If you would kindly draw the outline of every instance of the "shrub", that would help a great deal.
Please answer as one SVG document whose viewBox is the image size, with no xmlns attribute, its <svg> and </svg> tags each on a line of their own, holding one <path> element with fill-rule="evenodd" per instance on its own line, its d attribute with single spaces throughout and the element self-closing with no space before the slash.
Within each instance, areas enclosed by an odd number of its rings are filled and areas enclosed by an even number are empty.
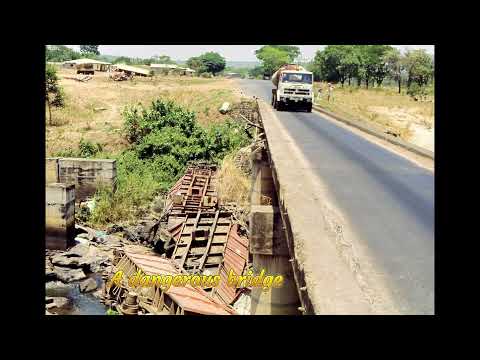
<svg viewBox="0 0 480 360">
<path fill-rule="evenodd" d="M 151 107 L 147 109 L 142 106 L 136 106 L 128 107 L 124 110 L 123 115 L 125 119 L 124 128 L 127 140 L 131 143 L 138 143 L 140 139 L 152 132 L 156 131 L 168 126 L 173 127 L 178 127 L 185 132 L 187 136 L 191 135 L 196 125 L 194 112 L 188 111 L 177 105 L 172 101 L 163 101 L 159 99 L 152 102 Z"/>
<path fill-rule="evenodd" d="M 81 139 L 79 145 L 79 152 L 78 150 L 79 157 L 92 157 L 96 155 L 98 153 L 102 151 L 102 147 L 101 144 L 97 143 L 93 143 L 87 140 Z"/>
<path fill-rule="evenodd" d="M 100 225 L 125 220 L 134 220 L 136 211 L 147 204 L 159 193 L 168 191 L 185 170 L 189 161 L 204 160 L 219 163 L 223 157 L 248 143 L 248 139 L 243 130 L 242 124 L 232 121 L 227 121 L 222 124 L 213 124 L 205 128 L 197 124 L 194 113 L 183 108 L 170 101 L 164 101 L 158 98 L 148 109 L 141 106 L 132 106 L 125 109 L 123 115 L 125 120 L 124 127 L 126 137 L 131 144 L 130 148 L 117 156 L 117 190 L 113 192 L 107 189 L 99 189 L 96 194 L 96 206 L 90 218 L 90 222 L 95 225 Z M 98 149 L 93 145 L 84 141 L 81 152 L 91 154 L 98 153 L 102 148 Z"/>
<path fill-rule="evenodd" d="M 427 91 L 425 87 L 426 86 L 421 86 L 416 83 L 412 83 L 408 89 L 407 90 L 407 94 L 411 96 L 414 100 L 418 101 L 419 100 L 425 99 L 427 95 Z"/>
<path fill-rule="evenodd" d="M 45 71 L 45 99 L 48 107 L 49 113 L 49 124 L 52 124 L 51 110 L 51 106 L 58 107 L 64 107 L 64 93 L 61 87 L 58 83 L 58 78 L 56 69 L 54 65 L 47 64 Z"/>
</svg>

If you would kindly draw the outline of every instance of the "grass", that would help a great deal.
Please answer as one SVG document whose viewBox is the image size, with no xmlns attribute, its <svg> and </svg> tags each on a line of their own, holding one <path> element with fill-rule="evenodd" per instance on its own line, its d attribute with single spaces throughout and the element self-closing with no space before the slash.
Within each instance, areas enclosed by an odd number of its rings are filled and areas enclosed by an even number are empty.
<svg viewBox="0 0 480 360">
<path fill-rule="evenodd" d="M 209 79 L 181 76 L 167 76 L 139 77 L 132 81 L 116 82 L 108 78 L 108 73 L 96 72 L 92 80 L 84 83 L 69 79 L 64 76 L 76 76 L 73 70 L 59 69 L 60 84 L 65 91 L 65 107 L 60 109 L 52 108 L 52 126 L 48 124 L 48 112 L 46 108 L 47 129 L 46 156 L 50 156 L 59 151 L 69 148 L 75 149 L 75 145 L 83 138 L 90 141 L 100 143 L 107 152 L 118 153 L 128 146 L 121 133 L 123 122 L 121 115 L 123 108 L 128 105 L 140 103 L 147 105 L 154 99 L 161 97 L 173 99 L 179 104 L 187 107 L 197 113 L 197 119 L 200 124 L 218 123 L 224 121 L 226 117 L 217 111 L 224 101 L 234 102 L 240 98 L 233 89 L 233 80 L 218 78 Z M 107 108 L 102 111 L 95 111 L 96 108 Z"/>
<path fill-rule="evenodd" d="M 218 192 L 221 203 L 234 202 L 239 206 L 246 209 L 249 205 L 249 198 L 251 185 L 251 181 L 244 173 L 239 170 L 235 164 L 233 155 L 228 155 L 223 160 L 218 175 Z"/>
<path fill-rule="evenodd" d="M 113 223 L 119 224 L 132 223 L 149 211 L 151 202 L 157 195 L 167 192 L 184 171 L 190 161 L 202 160 L 219 164 L 226 157 L 248 143 L 248 137 L 242 130 L 244 124 L 231 120 L 221 123 L 211 123 L 207 126 L 200 125 L 196 119 L 195 113 L 174 103 L 170 103 L 163 99 L 159 99 L 141 111 L 136 111 L 134 106 L 124 113 L 124 136 L 128 137 L 129 148 L 117 154 L 105 152 L 101 145 L 83 139 L 79 145 L 79 150 L 68 149 L 54 155 L 61 156 L 107 158 L 117 159 L 117 186 L 114 192 L 106 188 L 98 188 L 95 198 L 95 208 L 90 216 L 82 216 L 82 220 L 92 227 L 101 228 Z M 236 194 L 233 182 L 238 181 L 241 190 L 245 186 L 239 172 L 235 172 L 231 167 L 225 166 L 224 177 L 228 183 L 228 194 L 230 198 Z M 230 201 L 239 201 L 243 204 L 248 200 L 248 193 Z"/>
<path fill-rule="evenodd" d="M 152 200 L 158 195 L 167 191 L 184 171 L 188 160 L 204 160 L 222 163 L 221 180 L 220 185 L 224 201 L 235 201 L 241 206 L 248 205 L 249 181 L 234 165 L 231 154 L 249 141 L 243 131 L 243 125 L 229 120 L 230 116 L 219 114 L 218 109 L 224 101 L 235 102 L 241 99 L 230 85 L 230 80 L 175 77 L 138 78 L 134 81 L 115 82 L 99 72 L 88 84 L 66 79 L 62 80 L 66 96 L 66 108 L 56 110 L 53 117 L 60 125 L 47 126 L 47 156 L 88 157 L 117 160 L 117 187 L 115 192 L 105 188 L 99 188 L 96 194 L 94 211 L 82 219 L 90 226 L 101 229 L 113 223 L 121 224 L 132 223 L 149 211 Z M 164 102 L 172 100 L 183 109 L 174 110 L 162 120 L 159 110 L 154 110 L 153 100 Z M 141 112 L 129 115 L 123 110 L 132 108 L 139 104 L 150 110 L 146 116 Z M 137 126 L 149 130 L 134 141 L 126 135 L 136 131 Z M 193 120 L 194 132 L 186 130 Z M 194 115 L 188 115 L 191 110 Z"/>
<path fill-rule="evenodd" d="M 316 97 L 316 103 L 327 110 L 344 117 L 360 120 L 378 125 L 382 127 L 390 129 L 396 132 L 405 140 L 409 140 L 412 134 L 411 129 L 412 124 L 417 124 L 429 128 L 434 127 L 434 101 L 433 96 L 429 96 L 426 102 L 422 102 L 416 101 L 404 92 L 398 95 L 398 88 L 394 87 L 372 88 L 368 89 L 345 85 L 343 89 L 340 84 L 335 85 L 334 93 L 334 101 L 327 102 L 326 84 L 322 83 L 322 95 L 320 100 Z M 315 82 L 314 86 L 316 96 L 320 84 Z"/>
</svg>

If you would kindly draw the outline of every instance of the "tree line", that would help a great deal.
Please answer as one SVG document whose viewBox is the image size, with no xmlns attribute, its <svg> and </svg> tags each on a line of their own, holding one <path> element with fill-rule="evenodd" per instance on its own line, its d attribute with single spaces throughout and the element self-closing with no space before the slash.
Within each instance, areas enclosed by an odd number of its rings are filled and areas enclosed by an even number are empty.
<svg viewBox="0 0 480 360">
<path fill-rule="evenodd" d="M 407 88 L 407 93 L 414 94 L 421 94 L 425 92 L 426 85 L 430 84 L 434 78 L 434 58 L 423 49 L 407 51 L 403 54 L 397 49 L 389 45 L 328 45 L 322 50 L 317 51 L 313 60 L 305 65 L 307 69 L 313 72 L 316 81 L 327 81 L 336 83 L 361 86 L 368 88 L 374 86 L 382 86 L 385 79 L 390 79 L 398 83 L 398 92 L 401 93 L 403 83 Z M 163 55 L 145 59 L 125 57 L 112 57 L 101 55 L 98 49 L 98 45 L 81 45 L 79 52 L 62 45 L 46 46 L 46 61 L 64 61 L 86 57 L 116 63 L 124 63 L 132 65 L 149 65 L 153 63 L 159 63 L 176 64 L 169 56 Z M 282 65 L 296 62 L 301 54 L 299 47 L 290 45 L 265 45 L 256 50 L 255 54 L 261 65 L 248 70 L 248 75 L 255 78 L 270 76 Z M 214 76 L 223 72 L 226 67 L 226 59 L 216 52 L 208 52 L 201 55 L 189 58 L 185 65 L 195 70 L 198 76 L 204 74 Z"/>
<path fill-rule="evenodd" d="M 80 45 L 80 51 L 76 51 L 64 45 L 47 45 L 45 54 L 47 62 L 61 62 L 83 58 L 88 58 L 100 61 L 110 62 L 116 64 L 120 63 L 130 65 L 150 65 L 151 63 L 174 64 L 176 63 L 169 56 L 163 55 L 156 55 L 149 58 L 138 58 L 122 56 L 113 56 L 101 55 L 98 49 L 99 45 Z"/>
<path fill-rule="evenodd" d="M 101 61 L 110 62 L 115 64 L 122 63 L 129 65 L 149 65 L 153 63 L 168 64 L 177 64 L 168 55 L 156 55 L 149 58 L 135 58 L 123 56 L 118 57 L 114 57 L 100 54 L 98 45 L 80 45 L 80 51 L 76 51 L 64 45 L 46 45 L 46 62 L 61 62 L 83 58 L 89 58 Z M 189 58 L 186 62 L 186 66 L 196 70 L 197 74 L 201 74 L 206 73 L 216 75 L 224 70 L 226 66 L 226 59 L 216 52 L 208 52 L 198 56 Z"/>
<path fill-rule="evenodd" d="M 317 51 L 313 61 L 308 68 L 313 72 L 316 79 L 325 81 L 338 82 L 343 86 L 347 81 L 350 86 L 354 80 L 359 87 L 364 84 L 367 89 L 371 86 L 381 86 L 387 77 L 397 82 L 399 94 L 401 90 L 402 81 L 406 80 L 408 90 L 414 85 L 418 87 L 424 87 L 434 79 L 434 57 L 422 49 L 410 50 L 403 54 L 397 49 L 389 45 L 329 45 L 323 50 Z"/>
<path fill-rule="evenodd" d="M 434 79 L 434 58 L 423 49 L 415 50 L 410 50 L 403 54 L 397 49 L 389 45 L 328 45 L 322 50 L 318 50 L 312 62 L 306 64 L 307 69 L 314 73 L 315 80 L 332 82 L 351 85 L 356 82 L 358 86 L 364 84 L 366 88 L 377 85 L 381 86 L 386 78 L 396 81 L 398 85 L 398 90 L 401 94 L 401 87 L 404 82 L 410 91 L 422 89 Z M 249 70 L 249 76 L 256 78 L 263 76 L 270 76 L 281 66 L 288 63 L 294 63 L 300 55 L 300 50 L 297 46 L 283 45 L 265 45 L 254 52 L 262 64 Z"/>
</svg>

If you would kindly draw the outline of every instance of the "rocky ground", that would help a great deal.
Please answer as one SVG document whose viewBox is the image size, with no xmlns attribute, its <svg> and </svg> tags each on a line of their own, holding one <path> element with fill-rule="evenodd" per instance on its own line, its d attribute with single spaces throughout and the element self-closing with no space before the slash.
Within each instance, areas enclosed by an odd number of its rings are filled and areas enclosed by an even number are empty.
<svg viewBox="0 0 480 360">
<path fill-rule="evenodd" d="M 46 250 L 46 294 L 63 294 L 67 296 L 46 296 L 46 314 L 67 314 L 74 310 L 73 299 L 69 296 L 74 288 L 81 294 L 89 293 L 100 301 L 103 291 L 102 275 L 108 274 L 112 269 L 115 249 L 121 249 L 126 244 L 131 244 L 132 242 L 116 235 L 112 235 L 77 225 L 76 229 L 79 233 L 75 240 L 75 245 L 67 251 L 55 250 Z"/>
</svg>

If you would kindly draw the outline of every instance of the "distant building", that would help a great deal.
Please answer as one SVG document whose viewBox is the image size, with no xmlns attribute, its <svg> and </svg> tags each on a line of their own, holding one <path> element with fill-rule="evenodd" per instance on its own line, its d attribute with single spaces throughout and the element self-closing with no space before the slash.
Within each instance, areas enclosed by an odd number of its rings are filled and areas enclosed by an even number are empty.
<svg viewBox="0 0 480 360">
<path fill-rule="evenodd" d="M 151 76 L 151 70 L 139 67 L 136 67 L 124 64 L 116 64 L 111 67 L 115 70 L 122 71 L 128 74 L 132 74 L 138 76 Z"/>
<path fill-rule="evenodd" d="M 69 68 L 74 69 L 80 67 L 87 66 L 91 68 L 95 71 L 109 71 L 111 66 L 111 63 L 105 62 L 100 61 L 91 59 L 83 58 L 84 59 L 79 59 L 67 61 L 64 62 L 63 65 L 64 68 Z"/>
<path fill-rule="evenodd" d="M 151 64 L 150 67 L 153 70 L 155 74 L 174 75 L 181 75 L 192 76 L 195 72 L 195 70 L 188 68 L 181 67 L 177 65 L 173 64 Z"/>
<path fill-rule="evenodd" d="M 169 74 L 174 70 L 178 68 L 178 65 L 172 64 L 150 64 L 150 68 L 154 71 L 155 74 L 162 74 L 164 75 Z"/>
</svg>

